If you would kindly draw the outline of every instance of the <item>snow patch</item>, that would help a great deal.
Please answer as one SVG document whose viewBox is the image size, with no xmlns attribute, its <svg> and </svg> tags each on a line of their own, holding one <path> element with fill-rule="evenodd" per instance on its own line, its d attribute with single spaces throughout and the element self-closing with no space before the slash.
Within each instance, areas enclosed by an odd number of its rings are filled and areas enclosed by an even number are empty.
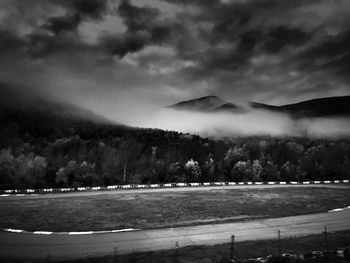
<svg viewBox="0 0 350 263">
<path fill-rule="evenodd" d="M 68 235 L 85 235 L 92 234 L 95 232 L 93 231 L 82 231 L 80 232 L 68 232 Z"/>
<path fill-rule="evenodd" d="M 34 231 L 33 234 L 34 234 L 49 235 L 53 233 L 54 232 L 44 231 Z"/>
<path fill-rule="evenodd" d="M 95 231 L 77 231 L 65 232 L 61 232 L 41 231 L 33 231 L 33 232 L 17 229 L 7 228 L 9 229 L 2 229 L 2 231 L 10 232 L 15 233 L 24 233 L 28 234 L 45 235 L 57 234 L 78 235 L 86 235 L 97 234 L 112 233 L 127 232 L 134 231 L 138 231 L 142 229 L 140 229 L 128 228 L 115 230 Z"/>
<path fill-rule="evenodd" d="M 4 231 L 10 232 L 19 233 L 23 232 L 23 230 L 15 229 L 10 229 L 12 228 L 8 229 L 4 229 Z"/>
<path fill-rule="evenodd" d="M 349 206 L 342 208 L 338 208 L 327 211 L 329 212 L 337 212 L 342 211 L 348 209 L 350 209 L 350 206 Z"/>
</svg>

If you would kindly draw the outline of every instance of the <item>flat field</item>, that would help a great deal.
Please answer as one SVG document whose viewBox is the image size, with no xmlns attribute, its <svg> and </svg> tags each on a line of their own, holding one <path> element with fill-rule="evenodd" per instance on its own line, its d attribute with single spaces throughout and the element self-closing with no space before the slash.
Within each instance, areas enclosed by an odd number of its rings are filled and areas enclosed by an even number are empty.
<svg viewBox="0 0 350 263">
<path fill-rule="evenodd" d="M 350 206 L 350 188 L 302 187 L 287 187 L 289 188 L 243 189 L 212 189 L 200 191 L 152 192 L 143 192 L 107 194 L 84 196 L 58 196 L 51 198 L 19 197 L 6 197 L 0 198 L 0 228 L 9 228 L 22 229 L 30 231 L 73 231 L 106 230 L 129 228 L 146 229 L 229 222 L 307 214 L 326 212 L 332 209 Z"/>
</svg>

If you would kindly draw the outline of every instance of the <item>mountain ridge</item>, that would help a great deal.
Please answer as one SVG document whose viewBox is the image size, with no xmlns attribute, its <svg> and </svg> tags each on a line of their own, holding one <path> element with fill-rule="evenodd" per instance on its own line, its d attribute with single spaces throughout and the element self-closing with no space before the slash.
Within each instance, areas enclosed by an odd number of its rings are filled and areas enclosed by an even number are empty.
<svg viewBox="0 0 350 263">
<path fill-rule="evenodd" d="M 2 115 L 6 112 L 8 113 L 14 111 L 14 110 L 24 112 L 36 114 L 43 114 L 66 118 L 69 119 L 84 119 L 98 123 L 107 123 L 111 124 L 113 122 L 104 117 L 86 108 L 67 102 L 56 100 L 49 97 L 41 96 L 34 92 L 33 93 L 29 92 L 23 87 L 5 83 L 0 83 L 0 112 Z"/>
<path fill-rule="evenodd" d="M 277 106 L 253 101 L 248 102 L 249 107 L 253 109 L 263 110 L 280 113 L 285 113 L 290 115 L 294 118 L 315 117 L 342 116 L 350 116 L 350 95 L 348 96 L 338 96 L 318 98 L 302 101 L 295 103 Z M 178 110 L 187 110 L 201 112 L 216 112 L 239 113 L 246 111 L 249 111 L 249 108 L 245 108 L 236 104 L 224 100 L 217 96 L 209 95 L 210 96 L 201 97 L 197 99 L 193 99 L 179 102 L 169 106 L 167 108 Z"/>
<path fill-rule="evenodd" d="M 217 96 L 213 95 L 210 95 L 198 98 L 179 102 L 169 106 L 167 107 L 170 108 L 179 110 L 200 111 L 210 111 L 222 105 L 227 103 L 227 102 Z"/>
<path fill-rule="evenodd" d="M 296 118 L 309 117 L 316 117 L 339 116 L 343 116 L 345 115 L 350 116 L 350 96 L 335 96 L 331 97 L 316 98 L 309 100 L 302 101 L 295 103 L 278 106 L 261 103 L 254 102 L 250 102 L 250 107 L 257 109 L 263 109 L 278 112 L 286 113 Z"/>
</svg>

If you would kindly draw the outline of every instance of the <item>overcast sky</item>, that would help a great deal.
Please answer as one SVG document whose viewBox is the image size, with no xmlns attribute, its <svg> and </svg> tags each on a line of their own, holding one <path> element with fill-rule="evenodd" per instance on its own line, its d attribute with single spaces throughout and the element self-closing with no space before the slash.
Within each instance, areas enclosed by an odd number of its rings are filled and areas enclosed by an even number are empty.
<svg viewBox="0 0 350 263">
<path fill-rule="evenodd" d="M 318 97 L 350 95 L 350 0 L 150 0 L 0 0 L 0 82 L 20 85 L 24 89 L 81 105 L 115 120 L 136 116 L 141 112 L 151 111 L 179 101 L 212 94 L 231 102 L 256 101 L 279 105 Z"/>
</svg>

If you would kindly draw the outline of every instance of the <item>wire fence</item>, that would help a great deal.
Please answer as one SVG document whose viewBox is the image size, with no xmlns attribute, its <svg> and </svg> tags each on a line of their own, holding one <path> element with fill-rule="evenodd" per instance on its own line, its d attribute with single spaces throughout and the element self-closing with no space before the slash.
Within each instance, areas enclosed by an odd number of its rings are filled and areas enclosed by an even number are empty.
<svg viewBox="0 0 350 263">
<path fill-rule="evenodd" d="M 223 255 L 222 259 L 215 261 L 209 259 L 187 260 L 185 255 L 181 254 L 180 244 L 177 240 L 174 245 L 173 254 L 168 254 L 167 258 L 164 262 L 175 263 L 180 263 L 184 262 L 189 263 L 193 262 L 218 263 L 314 263 L 318 262 L 331 263 L 343 263 L 350 262 L 350 248 L 349 244 L 345 244 L 342 248 L 337 247 L 332 249 L 329 240 L 329 234 L 327 230 L 327 226 L 324 226 L 324 229 L 322 233 L 323 237 L 323 247 L 321 247 L 317 250 L 310 251 L 306 253 L 301 253 L 289 252 L 291 249 L 284 249 L 283 243 L 282 232 L 279 230 L 276 231 L 276 239 L 270 241 L 278 241 L 274 242 L 275 248 L 275 253 L 265 256 L 254 258 L 239 258 L 240 251 L 238 251 L 236 246 L 237 242 L 237 238 L 234 234 L 230 238 L 229 250 L 227 251 L 227 255 Z M 113 263 L 137 262 L 162 262 L 164 261 L 158 261 L 154 255 L 149 258 L 144 258 L 140 261 L 137 257 L 135 253 L 128 256 L 122 255 L 118 255 L 118 249 L 116 246 L 114 249 Z M 164 260 L 164 258 L 160 259 Z"/>
</svg>

